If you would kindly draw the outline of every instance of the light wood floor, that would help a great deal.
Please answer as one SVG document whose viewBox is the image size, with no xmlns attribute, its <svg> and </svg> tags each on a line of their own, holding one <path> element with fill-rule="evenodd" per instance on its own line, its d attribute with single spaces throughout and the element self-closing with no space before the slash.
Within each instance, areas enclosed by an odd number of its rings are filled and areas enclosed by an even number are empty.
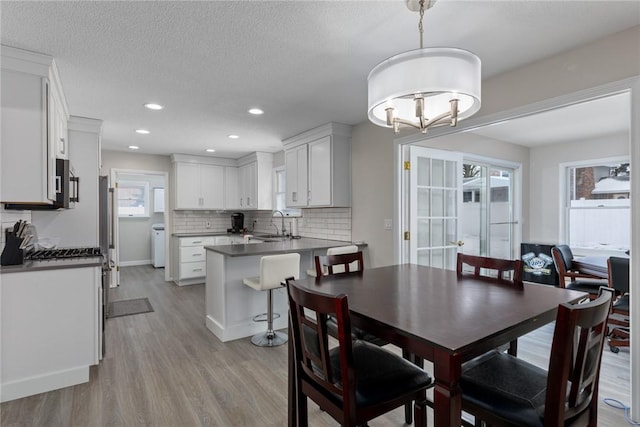
<svg viewBox="0 0 640 427">
<path fill-rule="evenodd" d="M 205 306 L 204 284 L 182 287 L 163 281 L 164 271 L 147 266 L 123 268 L 122 285 L 111 293 L 112 300 L 148 297 L 155 311 L 107 320 L 107 353 L 100 365 L 92 367 L 89 383 L 4 403 L 0 407 L 2 426 L 202 426 L 286 426 L 287 368 L 286 346 L 266 349 L 253 346 L 247 338 L 223 344 L 206 329 L 204 320 Z M 629 351 L 624 348 L 616 355 L 605 349 L 600 385 L 600 398 L 611 397 L 629 404 Z M 553 327 L 549 325 L 519 340 L 519 356 L 546 368 Z M 600 403 L 599 425 L 604 427 L 625 425 L 622 411 Z M 403 410 L 399 409 L 371 422 L 371 426 L 404 426 Z M 335 426 L 336 422 L 310 403 L 310 426 Z M 431 423 L 434 415 L 429 411 L 428 415 Z"/>
</svg>

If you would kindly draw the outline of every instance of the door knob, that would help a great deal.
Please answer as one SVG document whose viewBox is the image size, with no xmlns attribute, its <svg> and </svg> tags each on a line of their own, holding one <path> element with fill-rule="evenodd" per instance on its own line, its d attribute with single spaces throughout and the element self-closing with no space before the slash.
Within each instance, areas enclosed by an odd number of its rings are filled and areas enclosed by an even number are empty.
<svg viewBox="0 0 640 427">
<path fill-rule="evenodd" d="M 459 241 L 449 241 L 449 244 L 454 244 L 460 247 L 464 245 L 464 242 L 461 240 L 457 240 Z"/>
</svg>

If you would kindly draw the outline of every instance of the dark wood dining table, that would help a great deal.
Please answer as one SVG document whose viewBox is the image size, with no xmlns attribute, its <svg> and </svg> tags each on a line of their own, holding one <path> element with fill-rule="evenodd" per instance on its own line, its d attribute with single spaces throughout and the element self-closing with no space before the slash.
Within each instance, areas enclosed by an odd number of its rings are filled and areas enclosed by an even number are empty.
<svg viewBox="0 0 640 427">
<path fill-rule="evenodd" d="M 585 293 L 536 284 L 525 284 L 522 289 L 467 277 L 458 277 L 455 271 L 410 264 L 404 264 L 368 269 L 355 273 L 297 280 L 296 285 L 331 295 L 347 294 L 353 325 L 366 330 L 433 363 L 433 372 L 435 380 L 434 397 L 434 426 L 460 426 L 462 405 L 459 385 L 462 363 L 536 329 L 554 320 L 559 304 L 575 302 L 585 297 Z M 289 426 L 306 425 L 306 415 L 298 412 L 291 349 L 289 353 Z"/>
</svg>

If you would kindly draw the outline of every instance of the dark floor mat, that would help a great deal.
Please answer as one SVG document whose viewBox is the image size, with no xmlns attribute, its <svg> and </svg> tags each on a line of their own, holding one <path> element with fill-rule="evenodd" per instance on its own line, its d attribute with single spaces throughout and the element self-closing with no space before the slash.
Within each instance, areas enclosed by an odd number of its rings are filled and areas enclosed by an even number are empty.
<svg viewBox="0 0 640 427">
<path fill-rule="evenodd" d="M 119 301 L 114 301 L 109 304 L 108 318 L 112 318 L 149 312 L 153 312 L 154 310 L 149 301 L 148 298 L 142 298 L 138 299 L 134 299 Z"/>
</svg>

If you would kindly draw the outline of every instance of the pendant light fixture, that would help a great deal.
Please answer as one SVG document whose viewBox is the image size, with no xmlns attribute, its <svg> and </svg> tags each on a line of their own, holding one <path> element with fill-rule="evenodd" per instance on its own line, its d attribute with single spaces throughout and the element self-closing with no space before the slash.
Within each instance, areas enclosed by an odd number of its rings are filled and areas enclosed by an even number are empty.
<svg viewBox="0 0 640 427">
<path fill-rule="evenodd" d="M 420 49 L 410 51 L 399 54 L 385 60 L 373 68 L 368 77 L 368 117 L 374 124 L 385 127 L 392 127 L 397 134 L 403 125 L 419 129 L 422 133 L 426 133 L 429 127 L 443 125 L 456 126 L 457 122 L 473 115 L 481 108 L 481 61 L 476 55 L 468 51 L 456 48 L 423 48 L 423 12 L 435 4 L 435 0 L 406 0 L 407 6 L 411 11 L 419 11 L 420 17 L 418 28 L 420 37 Z"/>
</svg>

